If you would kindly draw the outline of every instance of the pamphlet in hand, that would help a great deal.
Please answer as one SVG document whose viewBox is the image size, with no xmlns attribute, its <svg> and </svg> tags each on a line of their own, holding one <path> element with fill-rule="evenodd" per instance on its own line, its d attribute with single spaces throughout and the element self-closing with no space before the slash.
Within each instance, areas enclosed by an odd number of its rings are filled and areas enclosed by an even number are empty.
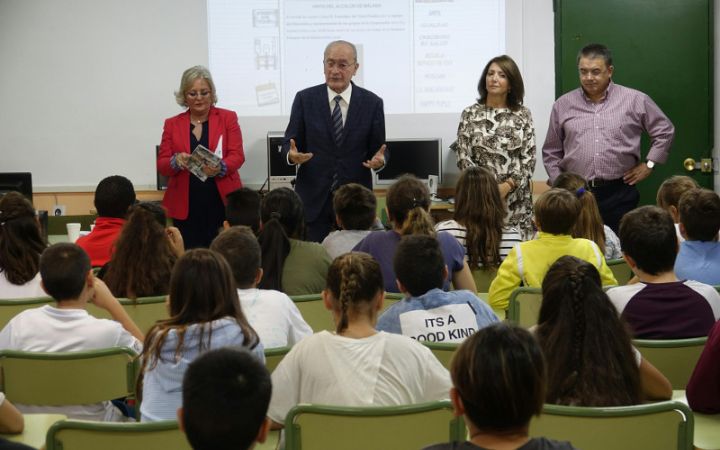
<svg viewBox="0 0 720 450">
<path fill-rule="evenodd" d="M 202 181 L 206 181 L 208 177 L 203 171 L 202 169 L 205 165 L 216 168 L 220 168 L 221 162 L 221 158 L 216 155 L 211 151 L 202 145 L 198 145 L 193 151 L 187 163 L 187 170 L 189 171 Z"/>
</svg>

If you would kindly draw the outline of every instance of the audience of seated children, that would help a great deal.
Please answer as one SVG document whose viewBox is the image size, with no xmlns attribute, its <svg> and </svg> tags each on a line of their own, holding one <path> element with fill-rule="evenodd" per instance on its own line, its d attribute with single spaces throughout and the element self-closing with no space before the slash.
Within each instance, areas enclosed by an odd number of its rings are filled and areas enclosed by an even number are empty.
<svg viewBox="0 0 720 450">
<path fill-rule="evenodd" d="M 720 321 L 717 321 L 710 332 L 706 343 L 686 388 L 686 397 L 690 408 L 694 411 L 705 414 L 716 414 L 720 413 Z"/>
<path fill-rule="evenodd" d="M 581 406 L 616 406 L 638 404 L 647 400 L 669 399 L 672 394 L 672 388 L 668 380 L 633 348 L 626 325 L 618 315 L 602 288 L 598 271 L 592 264 L 571 256 L 562 256 L 550 267 L 543 281 L 542 288 L 543 298 L 535 334 L 546 357 L 548 378 L 547 403 Z"/>
<path fill-rule="evenodd" d="M 657 206 L 665 210 L 671 214 L 675 225 L 677 235 L 679 242 L 684 241 L 679 228 L 679 214 L 678 207 L 680 198 L 683 193 L 691 189 L 699 188 L 698 184 L 695 180 L 687 176 L 675 175 L 666 179 L 659 187 L 656 197 Z"/>
<path fill-rule="evenodd" d="M 464 256 L 465 252 L 463 248 L 451 234 L 444 232 L 436 233 L 429 212 L 431 202 L 428 187 L 415 177 L 411 175 L 403 175 L 390 187 L 387 193 L 387 210 L 389 219 L 393 224 L 393 229 L 388 231 L 374 231 L 361 241 L 353 250 L 367 253 L 371 255 L 379 262 L 385 282 L 385 290 L 389 292 L 399 292 L 396 282 L 396 276 L 393 269 L 393 256 L 402 236 L 419 234 L 433 236 L 437 238 L 440 244 L 444 258 L 452 279 L 445 281 L 443 288 L 448 291 L 451 280 L 455 289 L 466 289 L 476 293 L 476 285 Z"/>
<path fill-rule="evenodd" d="M 136 195 L 132 183 L 125 177 L 118 175 L 114 175 L 101 180 L 95 190 L 94 203 L 98 216 L 95 221 L 95 226 L 88 235 L 80 237 L 76 243 L 88 253 L 93 267 L 102 267 L 109 261 L 113 250 L 115 242 L 121 231 L 130 207 L 136 202 Z"/>
<path fill-rule="evenodd" d="M 148 331 L 142 356 L 141 376 L 138 391 L 142 394 L 141 415 L 142 422 L 175 419 L 177 410 L 181 405 L 181 392 L 182 378 L 189 364 L 200 355 L 212 349 L 224 347 L 248 347 L 259 360 L 264 363 L 263 348 L 256 333 L 248 323 L 241 309 L 231 270 L 224 257 L 208 249 L 194 249 L 187 252 L 177 261 L 171 277 L 169 296 L 169 319 L 159 321 Z"/>
<path fill-rule="evenodd" d="M 226 219 L 223 224 L 224 228 L 226 229 L 232 226 L 243 225 L 250 227 L 255 235 L 258 235 L 260 231 L 260 213 L 261 197 L 258 192 L 247 187 L 243 187 L 232 192 L 226 196 L 226 200 L 225 211 Z"/>
<path fill-rule="evenodd" d="M 572 255 L 591 263 L 599 270 L 603 285 L 616 285 L 617 282 L 606 263 L 603 253 L 595 242 L 582 238 L 573 238 L 571 234 L 581 210 L 581 204 L 575 195 L 564 189 L 553 188 L 540 195 L 534 206 L 534 222 L 539 231 L 537 239 L 517 244 L 499 267 L 498 272 L 489 289 L 489 304 L 494 310 L 507 309 L 510 296 L 513 290 L 520 286 L 540 287 L 543 279 L 550 265 L 562 255 Z"/>
<path fill-rule="evenodd" d="M 443 291 L 442 287 L 448 273 L 438 241 L 434 237 L 423 235 L 411 235 L 402 238 L 394 255 L 394 267 L 398 289 L 407 297 L 388 308 L 378 319 L 376 330 L 405 335 L 419 341 L 459 343 L 479 329 L 499 320 L 487 304 L 478 299 L 475 293 L 465 290 Z"/>
<path fill-rule="evenodd" d="M 0 349 L 42 352 L 67 352 L 119 347 L 129 347 L 139 353 L 142 349 L 142 334 L 104 283 L 93 276 L 88 255 L 77 245 L 69 243 L 60 243 L 47 248 L 40 258 L 40 271 L 44 290 L 57 301 L 56 306 L 45 305 L 39 308 L 25 310 L 13 318 L 0 332 Z M 16 405 L 23 413 L 60 413 L 72 418 L 111 421 L 123 420 L 123 416 L 109 401 L 101 404 L 61 406 L 42 406 Z M 114 320 L 96 318 L 88 314 L 86 307 L 90 301 L 98 307 L 108 311 Z M 78 374 L 78 382 L 82 383 L 82 374 Z"/>
<path fill-rule="evenodd" d="M 514 228 L 506 226 L 507 208 L 500 195 L 496 179 L 492 173 L 481 167 L 470 167 L 461 173 L 455 190 L 454 219 L 437 223 L 434 230 L 447 232 L 455 236 L 465 250 L 470 268 L 475 268 L 479 266 L 495 268 L 502 262 L 514 245 L 522 241 L 520 233 Z"/>
<path fill-rule="evenodd" d="M 585 238 L 594 241 L 600 249 L 603 249 L 606 260 L 623 258 L 620 246 L 620 240 L 612 229 L 603 223 L 596 200 L 588 185 L 583 177 L 577 174 L 569 172 L 563 172 L 554 180 L 553 187 L 565 189 L 576 195 L 580 200 L 582 208 L 571 235 L 576 238 Z"/>
<path fill-rule="evenodd" d="M 327 286 L 323 293 L 324 304 L 331 311 L 337 327 L 335 334 L 323 331 L 307 337 L 294 346 L 272 373 L 273 391 L 268 416 L 276 427 L 281 427 L 289 410 L 299 403 L 315 403 L 345 406 L 388 406 L 418 403 L 448 398 L 450 386 L 449 374 L 427 347 L 405 336 L 375 331 L 377 316 L 382 307 L 384 295 L 382 273 L 377 262 L 368 255 L 361 253 L 347 253 L 334 260 L 327 275 Z"/>
<path fill-rule="evenodd" d="M 258 238 L 262 249 L 262 259 L 263 277 L 258 286 L 262 289 L 269 289 L 281 291 L 289 295 L 319 294 L 323 289 L 328 268 L 332 261 L 320 243 L 305 241 L 304 209 L 300 197 L 290 188 L 279 188 L 270 191 L 262 200 L 261 209 L 261 232 Z"/>
<path fill-rule="evenodd" d="M 166 226 L 167 221 L 164 209 L 160 204 L 152 202 L 142 202 L 131 207 L 128 218 L 117 240 L 110 262 L 104 266 L 99 275 L 116 297 L 133 298 L 164 295 L 168 293 L 170 277 L 175 262 L 184 252 L 184 248 L 182 236 L 177 228 Z"/>
<path fill-rule="evenodd" d="M 678 207 L 681 233 L 686 240 L 681 243 L 675 264 L 675 274 L 680 279 L 690 279 L 712 285 L 720 285 L 720 244 L 718 240 L 718 233 L 720 229 L 720 198 L 715 192 L 704 189 L 691 189 L 681 196 Z"/>
<path fill-rule="evenodd" d="M 46 247 L 34 209 L 30 201 L 18 192 L 9 192 L 0 197 L 0 298 L 5 299 L 40 297 L 46 296 L 41 286 L 41 277 L 39 271 L 40 255 Z"/>
<path fill-rule="evenodd" d="M 246 350 L 240 349 L 223 348 L 208 352 L 200 356 L 190 364 L 184 376 L 182 387 L 182 406 L 177 412 L 179 426 L 185 433 L 190 444 L 194 450 L 249 450 L 255 447 L 255 443 L 264 443 L 267 437 L 270 423 L 266 416 L 272 389 L 270 377 L 266 368 L 256 357 Z"/>
<path fill-rule="evenodd" d="M 340 187 L 333 195 L 333 206 L 336 216 L 336 223 L 340 229 L 332 232 L 321 242 L 332 259 L 351 250 L 370 233 L 376 220 L 377 201 L 372 191 L 358 183 L 349 183 Z"/>
<path fill-rule="evenodd" d="M 532 417 L 541 415 L 546 393 L 546 372 L 542 353 L 535 339 L 526 329 L 499 323 L 484 328 L 467 339 L 457 350 L 451 364 L 452 387 L 450 394 L 455 414 L 463 417 L 468 431 L 469 441 L 458 443 L 448 443 L 429 446 L 424 450 L 473 450 L 496 449 L 549 450 L 571 450 L 575 448 L 569 443 L 529 437 L 529 425 Z"/>
<path fill-rule="evenodd" d="M 711 286 L 692 280 L 678 280 L 674 271 L 678 245 L 674 224 L 670 214 L 657 206 L 643 206 L 627 213 L 622 219 L 620 225 L 620 239 L 625 260 L 641 282 L 610 289 L 607 293 L 619 313 L 628 323 L 635 338 L 652 339 L 674 339 L 706 336 L 715 322 L 720 316 L 720 294 Z"/>
<path fill-rule="evenodd" d="M 295 303 L 284 293 L 274 290 L 258 289 L 257 286 L 263 275 L 260 246 L 251 229 L 245 226 L 234 226 L 220 233 L 213 241 L 209 248 L 224 256 L 232 270 L 242 311 L 250 324 L 257 333 L 264 348 L 275 348 L 293 345 L 306 336 L 311 335 L 313 331 L 303 318 Z"/>
</svg>

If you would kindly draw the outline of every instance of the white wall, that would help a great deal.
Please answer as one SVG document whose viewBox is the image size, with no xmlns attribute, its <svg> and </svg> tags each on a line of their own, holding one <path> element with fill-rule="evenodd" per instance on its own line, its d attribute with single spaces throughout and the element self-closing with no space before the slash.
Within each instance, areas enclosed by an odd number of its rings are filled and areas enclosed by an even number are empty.
<svg viewBox="0 0 720 450">
<path fill-rule="evenodd" d="M 177 89 L 181 72 L 193 64 L 208 64 L 206 0 L 127 0 L 120 2 L 89 0 L 0 0 L 0 100 L 0 171 L 33 171 L 36 191 L 75 190 L 92 190 L 100 179 L 115 172 L 129 177 L 138 189 L 155 187 L 154 146 L 159 143 L 163 119 L 182 111 L 174 102 L 173 90 Z M 527 105 L 534 114 L 538 149 L 544 140 L 550 108 L 554 99 L 553 21 L 552 0 L 507 0 L 507 51 L 519 64 L 525 81 Z M 266 132 L 285 130 L 287 117 L 240 118 L 247 160 L 240 174 L 247 185 L 258 187 L 266 177 Z M 387 124 L 387 137 L 442 137 L 446 149 L 454 139 L 460 114 L 456 117 L 445 115 L 423 115 L 410 120 L 389 114 Z M 457 177 L 454 155 L 446 154 L 444 164 L 446 170 L 445 185 L 452 186 Z M 535 177 L 543 180 L 545 173 L 539 157 Z M 320 66 L 318 82 L 322 82 Z"/>
</svg>

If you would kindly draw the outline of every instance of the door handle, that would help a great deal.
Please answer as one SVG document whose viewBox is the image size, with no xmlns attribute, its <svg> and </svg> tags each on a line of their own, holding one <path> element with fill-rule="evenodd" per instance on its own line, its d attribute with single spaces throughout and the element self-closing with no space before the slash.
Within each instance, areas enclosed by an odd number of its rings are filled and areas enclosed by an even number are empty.
<svg viewBox="0 0 720 450">
<path fill-rule="evenodd" d="M 713 158 L 703 158 L 698 162 L 693 158 L 689 157 L 684 160 L 683 165 L 686 171 L 691 172 L 695 170 L 699 170 L 703 173 L 713 173 Z"/>
</svg>

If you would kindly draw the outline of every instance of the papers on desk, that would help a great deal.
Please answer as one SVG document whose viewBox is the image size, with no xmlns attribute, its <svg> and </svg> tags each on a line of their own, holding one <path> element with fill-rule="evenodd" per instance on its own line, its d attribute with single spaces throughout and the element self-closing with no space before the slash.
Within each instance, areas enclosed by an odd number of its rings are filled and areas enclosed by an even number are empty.
<svg viewBox="0 0 720 450">
<path fill-rule="evenodd" d="M 202 181 L 206 181 L 208 177 L 203 170 L 204 166 L 220 169 L 221 161 L 221 157 L 220 157 L 202 145 L 198 145 L 193 151 L 187 163 L 187 170 L 189 171 Z"/>
</svg>

